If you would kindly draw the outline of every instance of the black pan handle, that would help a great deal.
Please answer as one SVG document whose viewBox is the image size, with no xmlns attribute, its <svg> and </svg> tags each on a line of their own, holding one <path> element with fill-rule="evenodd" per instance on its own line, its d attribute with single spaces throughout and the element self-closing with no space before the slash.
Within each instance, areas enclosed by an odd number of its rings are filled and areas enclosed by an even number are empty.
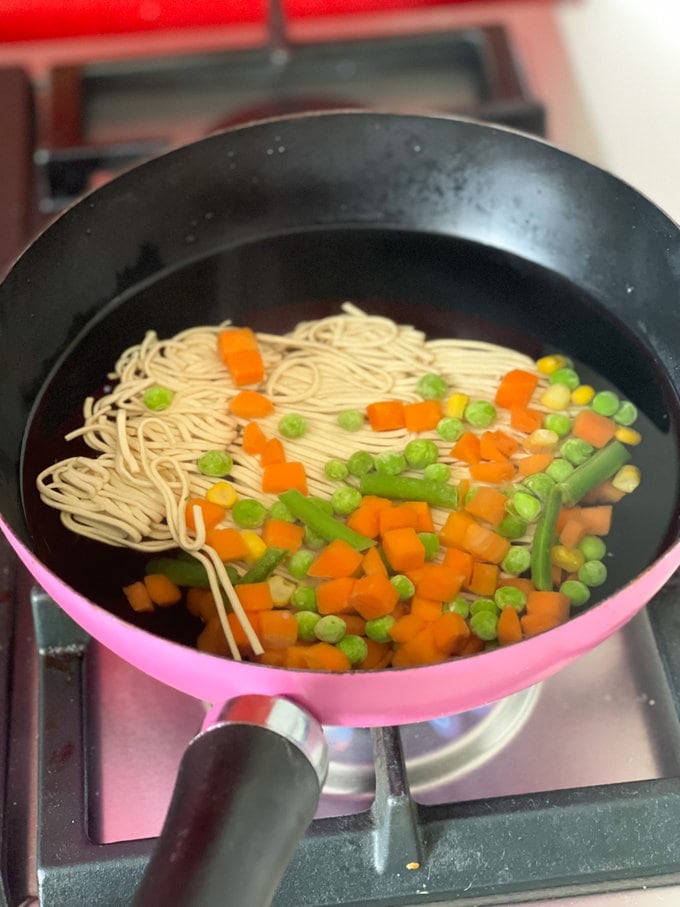
<svg viewBox="0 0 680 907">
<path fill-rule="evenodd" d="M 221 904 L 237 904 L 241 907 L 268 907 L 299 840 L 313 818 L 329 761 L 322 728 L 312 716 L 289 700 L 259 695 L 238 697 L 208 714 L 203 730 L 190 743 L 182 759 L 171 803 L 159 838 L 133 902 L 133 907 L 216 907 Z"/>
</svg>

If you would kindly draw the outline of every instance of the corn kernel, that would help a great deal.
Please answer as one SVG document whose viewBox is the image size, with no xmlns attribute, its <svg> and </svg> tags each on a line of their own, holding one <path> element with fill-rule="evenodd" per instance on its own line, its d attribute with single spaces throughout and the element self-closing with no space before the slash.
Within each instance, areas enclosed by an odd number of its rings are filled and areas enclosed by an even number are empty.
<svg viewBox="0 0 680 907">
<path fill-rule="evenodd" d="M 248 549 L 248 552 L 244 559 L 247 563 L 252 563 L 260 558 L 264 553 L 267 547 L 263 539 L 253 530 L 241 530 L 240 534 Z"/>
<path fill-rule="evenodd" d="M 206 493 L 206 499 L 211 502 L 219 505 L 226 509 L 230 509 L 238 499 L 238 495 L 232 484 L 228 482 L 221 481 L 214 484 Z"/>
<path fill-rule="evenodd" d="M 589 385 L 581 384 L 571 393 L 571 400 L 573 404 L 580 406 L 587 406 L 591 401 L 595 395 L 595 391 L 593 387 Z"/>
<path fill-rule="evenodd" d="M 573 550 L 561 545 L 556 545 L 551 550 L 551 563 L 570 573 L 577 572 L 582 567 L 585 562 L 585 558 L 582 552 L 578 550 Z"/>
<path fill-rule="evenodd" d="M 549 429 L 537 429 L 528 436 L 523 443 L 523 446 L 526 451 L 533 454 L 542 453 L 548 453 L 552 452 L 559 442 L 559 437 L 557 433 Z"/>
<path fill-rule="evenodd" d="M 640 485 L 640 471 L 638 467 L 630 464 L 621 467 L 612 480 L 612 484 L 614 488 L 627 494 L 635 490 Z"/>
<path fill-rule="evenodd" d="M 554 354 L 552 355 L 544 356 L 536 362 L 536 367 L 541 374 L 549 375 L 558 369 L 571 366 L 571 360 L 565 356 L 558 354 Z"/>
<path fill-rule="evenodd" d="M 565 410 L 569 405 L 571 398 L 571 394 L 567 385 L 557 384 L 553 384 L 548 387 L 543 394 L 540 399 L 541 404 L 554 411 Z"/>
<path fill-rule="evenodd" d="M 615 438 L 622 443 L 632 446 L 635 446 L 641 443 L 642 437 L 638 431 L 629 427 L 620 426 L 615 433 Z"/>
<path fill-rule="evenodd" d="M 448 399 L 446 405 L 446 416 L 459 419 L 463 419 L 464 412 L 469 400 L 469 396 L 462 393 L 453 393 Z"/>
<path fill-rule="evenodd" d="M 269 586 L 272 599 L 275 608 L 287 607 L 293 592 L 296 588 L 296 583 L 280 575 L 275 575 L 268 578 L 267 582 Z"/>
</svg>

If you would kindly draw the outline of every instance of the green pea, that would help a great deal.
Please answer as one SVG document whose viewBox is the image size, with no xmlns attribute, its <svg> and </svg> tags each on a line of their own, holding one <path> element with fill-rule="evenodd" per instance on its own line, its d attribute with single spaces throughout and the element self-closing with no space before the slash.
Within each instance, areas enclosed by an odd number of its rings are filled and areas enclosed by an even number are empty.
<svg viewBox="0 0 680 907">
<path fill-rule="evenodd" d="M 632 425 L 636 420 L 638 416 L 638 411 L 636 406 L 632 403 L 628 401 L 622 401 L 619 406 L 613 417 L 616 423 L 626 426 Z"/>
<path fill-rule="evenodd" d="M 595 394 L 590 404 L 592 409 L 598 414 L 610 417 L 615 415 L 620 405 L 619 397 L 612 391 L 602 391 Z"/>
<path fill-rule="evenodd" d="M 317 551 L 324 547 L 327 543 L 325 537 L 310 527 L 306 525 L 304 536 L 304 542 L 307 547 L 316 551 Z"/>
<path fill-rule="evenodd" d="M 458 596 L 452 601 L 444 603 L 442 609 L 444 613 L 448 612 L 460 614 L 464 619 L 468 618 L 470 611 L 470 604 L 464 597 Z"/>
<path fill-rule="evenodd" d="M 518 611 L 522 611 L 526 604 L 526 594 L 521 590 L 512 586 L 500 586 L 496 591 L 494 595 L 494 599 L 499 608 L 511 606 Z"/>
<path fill-rule="evenodd" d="M 269 509 L 269 517 L 287 522 L 295 522 L 295 518 L 291 513 L 288 507 L 281 501 L 276 500 Z"/>
<path fill-rule="evenodd" d="M 538 498 L 528 492 L 518 491 L 512 496 L 512 506 L 517 515 L 528 522 L 532 522 L 536 520 L 540 514 L 542 509 L 541 503 Z"/>
<path fill-rule="evenodd" d="M 303 549 L 299 549 L 290 556 L 287 566 L 288 572 L 296 579 L 301 579 L 307 575 L 309 568 L 315 559 L 313 552 Z"/>
<path fill-rule="evenodd" d="M 572 437 L 563 442 L 560 448 L 560 452 L 563 457 L 575 466 L 581 465 L 589 459 L 594 452 L 593 446 L 578 438 Z"/>
<path fill-rule="evenodd" d="M 598 536 L 592 535 L 587 535 L 582 538 L 577 547 L 582 553 L 586 561 L 598 560 L 602 560 L 606 553 L 606 545 L 602 539 Z"/>
<path fill-rule="evenodd" d="M 443 378 L 439 374 L 430 373 L 422 376 L 418 381 L 416 387 L 418 394 L 426 400 L 437 399 L 442 399 L 446 394 L 448 389 L 447 384 Z"/>
<path fill-rule="evenodd" d="M 373 470 L 374 466 L 374 458 L 368 451 L 355 451 L 349 458 L 347 462 L 348 471 L 352 476 L 360 477 L 367 474 Z"/>
<path fill-rule="evenodd" d="M 582 582 L 577 580 L 567 580 L 561 584 L 559 591 L 568 597 L 572 605 L 576 607 L 581 607 L 587 603 L 590 597 L 589 587 Z"/>
<path fill-rule="evenodd" d="M 438 534 L 433 532 L 418 532 L 417 534 L 423 544 L 425 551 L 425 559 L 428 561 L 433 560 L 439 552 L 440 545 Z"/>
<path fill-rule="evenodd" d="M 303 610 L 296 613 L 295 617 L 298 627 L 298 638 L 305 641 L 316 641 L 315 628 L 320 619 L 320 615 L 313 611 Z"/>
<path fill-rule="evenodd" d="M 323 642 L 334 644 L 339 642 L 346 635 L 346 624 L 338 615 L 326 615 L 317 622 L 314 628 L 314 632 L 317 639 Z"/>
<path fill-rule="evenodd" d="M 524 480 L 523 485 L 542 502 L 556 481 L 550 476 L 545 473 L 536 473 L 529 476 Z"/>
<path fill-rule="evenodd" d="M 553 412 L 547 414 L 544 419 L 543 426 L 547 429 L 555 432 L 560 438 L 564 437 L 570 433 L 572 425 L 572 421 L 566 414 Z"/>
<path fill-rule="evenodd" d="M 220 450 L 210 450 L 203 453 L 197 462 L 198 470 L 204 475 L 210 477 L 221 477 L 229 474 L 233 466 L 233 459 L 227 452 Z"/>
<path fill-rule="evenodd" d="M 354 409 L 348 409 L 338 413 L 337 418 L 337 424 L 344 430 L 352 432 L 356 432 L 362 428 L 365 420 L 364 415 L 361 411 Z"/>
<path fill-rule="evenodd" d="M 374 464 L 376 472 L 386 475 L 398 475 L 406 469 L 407 465 L 406 459 L 404 455 L 397 451 L 382 451 L 375 456 Z"/>
<path fill-rule="evenodd" d="M 423 471 L 423 477 L 430 481 L 437 481 L 446 482 L 450 479 L 451 473 L 450 467 L 443 463 L 433 463 L 426 466 Z"/>
<path fill-rule="evenodd" d="M 352 634 L 344 636 L 335 646 L 345 654 L 352 665 L 358 664 L 364 661 L 368 654 L 368 647 L 365 639 L 357 635 Z"/>
<path fill-rule="evenodd" d="M 299 585 L 293 592 L 290 599 L 291 606 L 297 611 L 308 611 L 317 612 L 318 608 L 315 589 L 311 586 L 303 585 Z"/>
<path fill-rule="evenodd" d="M 471 616 L 469 622 L 471 630 L 481 639 L 485 641 L 490 641 L 497 638 L 497 632 L 498 618 L 497 614 L 488 610 L 481 610 Z"/>
<path fill-rule="evenodd" d="M 464 424 L 460 419 L 453 417 L 443 417 L 438 423 L 436 427 L 436 432 L 442 440 L 449 442 L 456 442 L 464 432 Z"/>
<path fill-rule="evenodd" d="M 549 377 L 549 382 L 552 384 L 564 384 L 572 391 L 576 389 L 581 383 L 579 375 L 573 368 L 565 367 L 555 370 Z"/>
<path fill-rule="evenodd" d="M 501 522 L 497 528 L 497 532 L 502 536 L 509 539 L 515 539 L 523 537 L 527 531 L 528 525 L 526 521 L 516 514 L 510 513 L 506 513 Z"/>
<path fill-rule="evenodd" d="M 324 475 L 332 481 L 342 481 L 348 477 L 349 470 L 345 462 L 336 458 L 332 458 L 325 463 L 324 468 Z"/>
<path fill-rule="evenodd" d="M 394 585 L 398 592 L 400 600 L 404 601 L 410 599 L 415 593 L 415 584 L 406 576 L 401 574 L 397 574 L 391 577 L 390 582 Z"/>
<path fill-rule="evenodd" d="M 334 512 L 339 515 L 347 516 L 355 511 L 361 503 L 362 499 L 362 495 L 357 489 L 346 486 L 338 489 L 332 495 L 330 500 Z"/>
<path fill-rule="evenodd" d="M 285 438 L 292 439 L 302 438 L 306 434 L 308 426 L 306 420 L 302 415 L 294 413 L 284 415 L 279 421 L 278 426 L 279 431 Z"/>
<path fill-rule="evenodd" d="M 387 615 L 367 621 L 365 627 L 366 636 L 375 642 L 380 643 L 384 643 L 391 642 L 390 630 L 395 624 L 395 618 L 391 615 Z"/>
<path fill-rule="evenodd" d="M 485 428 L 491 425 L 496 418 L 497 414 L 496 408 L 488 401 L 479 400 L 470 402 L 465 408 L 464 413 L 465 420 L 475 427 Z"/>
<path fill-rule="evenodd" d="M 407 463 L 411 468 L 418 469 L 422 469 L 429 465 L 434 464 L 438 460 L 439 452 L 437 446 L 433 441 L 425 439 L 415 439 L 408 443 L 404 451 L 404 455 Z"/>
<path fill-rule="evenodd" d="M 531 555 L 527 547 L 520 546 L 511 546 L 501 564 L 502 568 L 504 572 L 515 576 L 524 573 L 529 567 L 531 563 Z"/>
<path fill-rule="evenodd" d="M 267 510 L 261 502 L 251 499 L 243 498 L 236 501 L 231 510 L 233 521 L 238 527 L 251 529 L 261 527 L 265 520 L 267 515 Z"/>
<path fill-rule="evenodd" d="M 486 597 L 480 597 L 473 601 L 470 607 L 470 614 L 474 615 L 482 611 L 489 611 L 495 614 L 498 614 L 498 607 L 494 599 Z"/>
<path fill-rule="evenodd" d="M 603 562 L 598 560 L 590 560 L 585 562 L 578 572 L 578 579 L 588 587 L 597 587 L 601 585 L 606 581 L 607 575 L 607 569 Z"/>
<path fill-rule="evenodd" d="M 148 388 L 143 394 L 142 401 L 144 405 L 147 409 L 158 412 L 164 410 L 170 406 L 174 398 L 174 392 L 168 388 L 163 386 L 155 385 Z"/>
<path fill-rule="evenodd" d="M 575 468 L 575 466 L 567 460 L 563 458 L 555 458 L 549 465 L 544 472 L 557 483 L 562 482 L 572 474 Z"/>
</svg>

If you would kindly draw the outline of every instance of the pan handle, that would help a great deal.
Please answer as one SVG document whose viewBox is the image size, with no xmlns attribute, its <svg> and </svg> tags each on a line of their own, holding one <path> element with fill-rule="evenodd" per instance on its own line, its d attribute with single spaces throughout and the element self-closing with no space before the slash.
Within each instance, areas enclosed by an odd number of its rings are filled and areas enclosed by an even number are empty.
<svg viewBox="0 0 680 907">
<path fill-rule="evenodd" d="M 268 907 L 299 840 L 315 814 L 328 765 L 327 749 L 321 725 L 302 708 L 283 698 L 247 694 L 209 711 L 201 731 L 190 743 L 182 759 L 165 823 L 133 902 L 133 907 L 211 907 L 223 903 L 238 903 L 240 907 Z"/>
</svg>

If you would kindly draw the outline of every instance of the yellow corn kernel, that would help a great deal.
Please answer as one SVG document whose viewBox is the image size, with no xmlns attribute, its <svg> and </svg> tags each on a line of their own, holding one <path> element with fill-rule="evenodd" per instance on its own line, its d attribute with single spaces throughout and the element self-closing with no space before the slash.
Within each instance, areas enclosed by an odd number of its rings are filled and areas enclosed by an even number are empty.
<svg viewBox="0 0 680 907">
<path fill-rule="evenodd" d="M 269 586 L 272 599 L 275 608 L 287 607 L 296 585 L 293 581 L 279 575 L 275 575 L 268 578 L 267 582 Z"/>
<path fill-rule="evenodd" d="M 549 453 L 553 451 L 559 442 L 559 437 L 557 433 L 548 429 L 537 429 L 528 436 L 523 443 L 523 446 L 526 451 L 533 454 L 542 453 Z"/>
<path fill-rule="evenodd" d="M 580 385 L 571 393 L 571 400 L 574 405 L 582 406 L 586 406 L 591 402 L 596 392 L 592 386 L 583 384 L 585 385 Z"/>
<path fill-rule="evenodd" d="M 639 467 L 629 464 L 620 468 L 612 480 L 612 484 L 614 488 L 627 494 L 632 492 L 639 486 L 641 477 Z"/>
<path fill-rule="evenodd" d="M 536 362 L 536 366 L 540 374 L 549 375 L 556 371 L 557 369 L 571 366 L 571 360 L 565 356 L 558 354 L 554 354 L 552 355 L 544 356 Z"/>
<path fill-rule="evenodd" d="M 462 393 L 453 393 L 448 399 L 446 405 L 446 416 L 459 419 L 462 419 L 469 400 L 469 396 Z"/>
<path fill-rule="evenodd" d="M 551 563 L 570 573 L 575 573 L 582 567 L 585 561 L 582 551 L 570 549 L 562 545 L 556 545 L 551 550 Z"/>
<path fill-rule="evenodd" d="M 253 530 L 240 530 L 240 535 L 246 544 L 248 552 L 244 559 L 248 563 L 252 563 L 260 558 L 264 553 L 267 547 L 263 539 Z"/>
<path fill-rule="evenodd" d="M 544 392 L 540 399 L 541 404 L 550 409 L 556 411 L 565 410 L 569 405 L 571 398 L 571 393 L 569 389 L 566 385 L 556 383 L 549 386 Z"/>
<path fill-rule="evenodd" d="M 226 509 L 230 509 L 238 499 L 238 495 L 232 484 L 228 482 L 221 481 L 214 484 L 206 493 L 206 499 L 211 502 L 219 505 Z"/>
<path fill-rule="evenodd" d="M 620 426 L 615 433 L 615 438 L 622 443 L 632 446 L 635 446 L 641 443 L 642 437 L 638 431 L 630 427 Z"/>
</svg>

